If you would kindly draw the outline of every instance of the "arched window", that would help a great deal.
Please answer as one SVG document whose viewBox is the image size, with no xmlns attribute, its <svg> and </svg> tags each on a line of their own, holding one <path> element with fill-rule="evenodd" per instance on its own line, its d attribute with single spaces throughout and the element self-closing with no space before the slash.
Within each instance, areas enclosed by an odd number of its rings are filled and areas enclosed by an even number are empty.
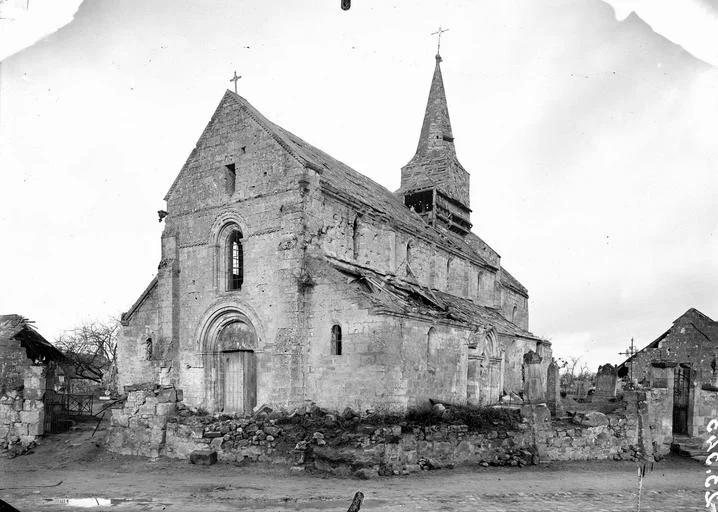
<svg viewBox="0 0 718 512">
<path fill-rule="evenodd" d="M 229 290 L 240 290 L 243 282 L 243 258 L 242 235 L 240 231 L 235 230 L 230 233 L 227 245 L 227 271 L 228 276 L 227 281 L 227 286 Z"/>
<path fill-rule="evenodd" d="M 511 321 L 515 323 L 517 315 L 517 305 L 514 305 L 513 307 Z"/>
<path fill-rule="evenodd" d="M 481 298 L 481 287 L 483 276 L 483 271 L 479 271 L 477 275 L 477 290 L 476 294 L 479 299 Z"/>
<path fill-rule="evenodd" d="M 353 259 L 357 260 L 359 256 L 359 248 L 360 250 L 359 239 L 360 236 L 359 231 L 359 225 L 358 216 L 355 216 L 353 223 L 352 242 Z"/>
<path fill-rule="evenodd" d="M 342 336 L 341 327 L 338 325 L 333 325 L 331 329 L 331 345 L 330 347 L 331 355 L 342 355 Z"/>
<path fill-rule="evenodd" d="M 447 290 L 448 292 L 451 288 L 450 274 L 451 268 L 452 259 L 451 257 L 447 257 L 446 268 L 446 284 Z"/>
</svg>

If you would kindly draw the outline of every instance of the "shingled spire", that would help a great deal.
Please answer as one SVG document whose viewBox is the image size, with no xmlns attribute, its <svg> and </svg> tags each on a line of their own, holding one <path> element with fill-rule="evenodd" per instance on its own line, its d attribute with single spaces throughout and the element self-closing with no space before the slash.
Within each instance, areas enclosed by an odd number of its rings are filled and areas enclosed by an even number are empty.
<svg viewBox="0 0 718 512">
<path fill-rule="evenodd" d="M 401 172 L 401 187 L 397 193 L 403 196 L 405 205 L 412 208 L 432 225 L 442 225 L 455 232 L 464 235 L 470 231 L 469 173 L 461 166 L 457 158 L 440 64 L 443 58 L 437 53 L 435 67 L 416 153 Z"/>
<path fill-rule="evenodd" d="M 437 54 L 435 68 L 432 80 L 423 123 L 415 158 L 419 156 L 425 156 L 430 152 L 448 152 L 455 153 L 452 131 L 441 70 L 440 66 L 441 56 Z"/>
</svg>

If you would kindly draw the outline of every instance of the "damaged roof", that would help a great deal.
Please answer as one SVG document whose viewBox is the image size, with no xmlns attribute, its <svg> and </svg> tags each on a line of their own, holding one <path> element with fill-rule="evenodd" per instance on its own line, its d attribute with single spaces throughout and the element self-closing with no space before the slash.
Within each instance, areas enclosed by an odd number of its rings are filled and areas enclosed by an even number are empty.
<svg viewBox="0 0 718 512">
<path fill-rule="evenodd" d="M 494 264 L 488 262 L 459 236 L 447 230 L 441 230 L 428 224 L 416 213 L 406 208 L 402 201 L 386 188 L 267 119 L 252 106 L 247 100 L 235 93 L 228 91 L 226 95 L 233 99 L 288 152 L 305 167 L 312 169 L 320 174 L 320 182 L 324 191 L 340 197 L 368 210 L 372 210 L 386 221 L 411 234 L 425 239 L 462 256 L 484 267 L 497 268 Z"/>
<path fill-rule="evenodd" d="M 27 357 L 35 361 L 43 362 L 52 361 L 65 361 L 65 356 L 34 329 L 29 320 L 17 314 L 10 314 L 8 315 L 0 315 L 0 344 L 4 344 L 13 339 L 19 341 L 21 345 L 26 351 Z"/>
<path fill-rule="evenodd" d="M 417 315 L 422 317 L 459 323 L 471 327 L 484 327 L 493 326 L 497 333 L 536 340 L 544 343 L 548 342 L 525 330 L 503 317 L 498 310 L 475 303 L 471 300 L 421 286 L 417 283 L 388 274 L 383 274 L 374 270 L 327 254 L 326 260 L 337 270 L 347 276 L 349 284 L 354 284 L 359 292 L 372 303 L 376 312 L 390 314 Z"/>
</svg>

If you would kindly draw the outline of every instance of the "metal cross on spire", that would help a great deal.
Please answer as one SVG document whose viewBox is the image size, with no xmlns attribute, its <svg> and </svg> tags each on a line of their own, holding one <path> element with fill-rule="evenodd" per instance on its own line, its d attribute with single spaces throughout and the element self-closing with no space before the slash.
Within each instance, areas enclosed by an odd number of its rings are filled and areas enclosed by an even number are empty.
<svg viewBox="0 0 718 512">
<path fill-rule="evenodd" d="M 449 30 L 448 28 L 443 30 L 441 26 L 439 26 L 438 30 L 430 35 L 437 35 L 437 55 L 439 55 L 440 51 L 440 44 L 441 34 Z"/>
<path fill-rule="evenodd" d="M 237 93 L 237 84 L 238 80 L 242 78 L 240 74 L 240 76 L 237 75 L 236 70 L 234 72 L 234 76 L 228 81 L 233 82 L 234 82 L 234 92 Z"/>
</svg>

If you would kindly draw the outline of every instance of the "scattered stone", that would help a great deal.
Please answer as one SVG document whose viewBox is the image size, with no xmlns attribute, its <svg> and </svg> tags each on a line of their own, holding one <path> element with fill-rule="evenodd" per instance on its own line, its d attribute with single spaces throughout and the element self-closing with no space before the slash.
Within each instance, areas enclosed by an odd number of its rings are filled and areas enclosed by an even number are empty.
<svg viewBox="0 0 718 512">
<path fill-rule="evenodd" d="M 442 415 L 446 410 L 446 408 L 443 404 L 439 403 L 435 403 L 432 408 L 434 413 L 438 415 Z"/>
<path fill-rule="evenodd" d="M 196 450 L 190 453 L 190 463 L 198 465 L 214 465 L 217 461 L 217 452 L 214 450 Z"/>
<path fill-rule="evenodd" d="M 591 427 L 608 425 L 609 423 L 608 419 L 606 415 L 600 412 L 596 411 L 591 411 L 583 414 L 578 413 L 573 417 L 573 422 L 579 424 L 583 426 Z"/>
</svg>

